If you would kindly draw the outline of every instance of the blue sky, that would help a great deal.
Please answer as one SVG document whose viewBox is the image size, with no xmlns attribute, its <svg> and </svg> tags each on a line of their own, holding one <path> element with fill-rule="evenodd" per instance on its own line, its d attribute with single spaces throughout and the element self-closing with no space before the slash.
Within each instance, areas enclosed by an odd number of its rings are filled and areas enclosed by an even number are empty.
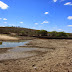
<svg viewBox="0 0 72 72">
<path fill-rule="evenodd" d="M 37 29 L 43 29 L 49 31 L 59 31 L 72 32 L 72 0 L 1 0 L 0 3 L 0 26 L 18 26 L 26 28 Z"/>
</svg>

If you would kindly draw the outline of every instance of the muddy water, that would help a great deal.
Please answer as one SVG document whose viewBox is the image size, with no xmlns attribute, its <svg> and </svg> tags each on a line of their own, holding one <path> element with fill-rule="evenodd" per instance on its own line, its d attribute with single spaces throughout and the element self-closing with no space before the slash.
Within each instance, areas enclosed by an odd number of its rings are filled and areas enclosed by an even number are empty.
<svg viewBox="0 0 72 72">
<path fill-rule="evenodd" d="M 27 48 L 17 47 L 20 46 L 26 46 L 24 45 L 30 41 L 23 41 L 21 42 L 0 42 L 0 48 L 9 48 L 7 51 L 7 52 L 1 54 L 0 52 L 0 60 L 13 59 L 25 58 L 28 57 L 36 55 L 36 53 L 29 53 L 29 51 L 33 51 L 34 49 L 34 51 L 39 49 L 37 48 Z M 10 49 L 10 47 L 11 47 L 11 48 Z"/>
<path fill-rule="evenodd" d="M 6 48 L 19 46 L 25 46 L 23 45 L 29 42 L 30 41 L 26 41 L 16 42 L 6 42 L 2 41 L 4 42 L 0 42 L 0 48 Z"/>
<path fill-rule="evenodd" d="M 0 43 L 0 48 L 8 48 L 9 47 L 9 49 L 7 51 L 7 52 L 1 54 L 0 52 L 0 60 L 12 59 L 16 59 L 29 57 L 37 55 L 35 52 L 30 52 L 33 51 L 44 51 L 46 49 L 42 49 L 42 50 L 39 48 L 30 48 L 18 47 L 19 46 L 23 46 L 30 41 L 25 41 L 21 42 L 4 42 Z M 11 48 L 10 49 L 10 47 L 11 47 Z M 13 47 L 13 48 L 12 49 L 12 47 Z"/>
</svg>

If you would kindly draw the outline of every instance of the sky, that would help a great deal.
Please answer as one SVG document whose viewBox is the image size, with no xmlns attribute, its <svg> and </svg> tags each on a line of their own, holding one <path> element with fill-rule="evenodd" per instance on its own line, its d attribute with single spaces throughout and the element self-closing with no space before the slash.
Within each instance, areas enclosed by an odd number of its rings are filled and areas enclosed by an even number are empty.
<svg viewBox="0 0 72 72">
<path fill-rule="evenodd" d="M 1 27 L 10 26 L 14 26 L 19 27 L 17 26 L 21 27 L 40 30 L 55 31 L 59 31 L 57 32 L 63 31 L 68 33 L 72 33 L 72 0 L 1 0 L 0 3 L 0 25 Z"/>
</svg>

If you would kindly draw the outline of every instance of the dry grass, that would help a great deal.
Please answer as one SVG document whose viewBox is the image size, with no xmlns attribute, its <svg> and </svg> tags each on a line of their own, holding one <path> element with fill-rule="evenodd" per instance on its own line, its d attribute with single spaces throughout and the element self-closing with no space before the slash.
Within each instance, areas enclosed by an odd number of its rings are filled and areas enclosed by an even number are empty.
<svg viewBox="0 0 72 72">
<path fill-rule="evenodd" d="M 4 41 L 11 40 L 18 40 L 18 38 L 6 35 L 2 34 L 0 34 L 0 40 L 6 40 Z"/>
</svg>

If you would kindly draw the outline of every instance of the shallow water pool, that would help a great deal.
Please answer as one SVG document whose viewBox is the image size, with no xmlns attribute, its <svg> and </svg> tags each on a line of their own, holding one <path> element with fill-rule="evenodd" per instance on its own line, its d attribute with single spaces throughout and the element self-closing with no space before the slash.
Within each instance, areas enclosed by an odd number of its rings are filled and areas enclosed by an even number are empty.
<svg viewBox="0 0 72 72">
<path fill-rule="evenodd" d="M 0 48 L 6 48 L 19 46 L 25 46 L 23 45 L 29 42 L 29 41 L 16 42 L 6 42 L 2 41 L 4 42 L 0 42 Z"/>
</svg>

